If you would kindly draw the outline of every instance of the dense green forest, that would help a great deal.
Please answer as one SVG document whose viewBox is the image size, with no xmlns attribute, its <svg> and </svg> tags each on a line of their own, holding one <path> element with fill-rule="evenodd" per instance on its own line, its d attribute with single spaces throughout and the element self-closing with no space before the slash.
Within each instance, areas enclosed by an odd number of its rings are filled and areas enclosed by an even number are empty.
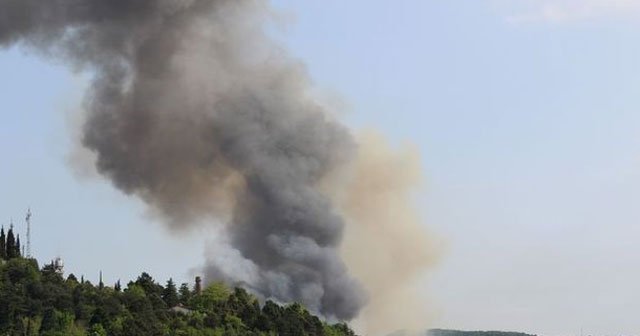
<svg viewBox="0 0 640 336">
<path fill-rule="evenodd" d="M 119 282 L 111 286 L 105 286 L 101 281 L 96 285 L 70 274 L 65 278 L 61 264 L 56 260 L 40 268 L 36 259 L 21 257 L 19 241 L 10 229 L 6 237 L 3 229 L 0 233 L 0 335 L 47 335 L 51 336 L 84 335 L 143 336 L 148 335 L 187 336 L 256 335 L 316 335 L 337 336 L 354 334 L 346 324 L 341 323 L 330 325 L 311 314 L 297 302 L 283 307 L 271 301 L 260 304 L 257 298 L 241 288 L 232 289 L 221 283 L 213 283 L 201 289 L 198 282 L 192 287 L 185 283 L 178 287 L 170 278 L 163 287 L 148 274 L 143 272 L 135 281 L 130 281 L 124 289 Z"/>
</svg>

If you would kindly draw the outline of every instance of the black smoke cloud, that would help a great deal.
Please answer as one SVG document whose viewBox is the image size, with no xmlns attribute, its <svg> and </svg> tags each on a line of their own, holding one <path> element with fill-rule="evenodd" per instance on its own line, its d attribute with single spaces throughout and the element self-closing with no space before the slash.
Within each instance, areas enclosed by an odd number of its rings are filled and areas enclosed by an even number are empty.
<svg viewBox="0 0 640 336">
<path fill-rule="evenodd" d="M 172 228 L 179 229 L 209 216 L 229 219 L 225 229 L 230 245 L 250 268 L 251 274 L 230 274 L 224 262 L 211 262 L 206 267 L 208 275 L 243 284 L 264 296 L 284 301 L 301 301 L 328 317 L 351 319 L 357 315 L 365 300 L 361 287 L 349 274 L 337 251 L 343 231 L 343 221 L 330 202 L 317 188 L 319 181 L 333 170 L 353 158 L 356 146 L 350 134 L 309 97 L 309 82 L 303 67 L 267 38 L 262 29 L 269 16 L 268 4 L 257 0 L 0 0 L 0 46 L 18 45 L 42 56 L 69 64 L 74 70 L 85 71 L 94 75 L 85 98 L 86 119 L 82 133 L 82 146 L 95 153 L 97 170 L 123 192 L 138 196 L 164 217 Z"/>
</svg>

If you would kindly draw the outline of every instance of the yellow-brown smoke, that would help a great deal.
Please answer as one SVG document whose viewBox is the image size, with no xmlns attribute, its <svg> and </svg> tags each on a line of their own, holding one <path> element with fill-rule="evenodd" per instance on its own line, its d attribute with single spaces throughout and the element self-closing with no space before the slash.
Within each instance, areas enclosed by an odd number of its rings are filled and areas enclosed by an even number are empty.
<svg viewBox="0 0 640 336">
<path fill-rule="evenodd" d="M 398 330 L 424 330 L 429 318 L 428 304 L 416 281 L 435 264 L 439 256 L 439 244 L 428 232 L 415 205 L 414 195 L 422 188 L 423 180 L 418 151 L 408 146 L 396 150 L 380 135 L 370 130 L 358 136 L 359 152 L 356 161 L 339 177 L 334 176 L 327 189 L 347 220 L 341 252 L 350 270 L 363 284 L 369 294 L 369 301 L 360 318 L 367 335 L 379 335 Z"/>
</svg>

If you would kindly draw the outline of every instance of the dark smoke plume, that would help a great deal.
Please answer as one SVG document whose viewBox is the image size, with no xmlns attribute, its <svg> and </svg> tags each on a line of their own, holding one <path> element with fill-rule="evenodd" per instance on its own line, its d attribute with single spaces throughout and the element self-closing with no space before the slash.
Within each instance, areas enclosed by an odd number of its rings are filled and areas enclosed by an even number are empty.
<svg viewBox="0 0 640 336">
<path fill-rule="evenodd" d="M 97 170 L 122 191 L 140 197 L 165 218 L 172 228 L 178 229 L 210 215 L 230 219 L 226 231 L 231 245 L 253 269 L 255 278 L 225 272 L 226 265 L 215 264 L 206 265 L 210 274 L 244 284 L 265 297 L 286 301 L 299 300 L 325 316 L 346 319 L 355 318 L 364 303 L 363 290 L 349 274 L 338 253 L 344 224 L 329 200 L 317 188 L 322 178 L 354 156 L 356 146 L 352 136 L 308 96 L 309 85 L 304 68 L 271 42 L 262 30 L 269 13 L 265 2 L 257 0 L 0 0 L 0 46 L 18 45 L 48 58 L 68 63 L 75 70 L 87 71 L 94 76 L 85 98 L 86 121 L 83 130 L 82 145 L 95 153 Z"/>
</svg>

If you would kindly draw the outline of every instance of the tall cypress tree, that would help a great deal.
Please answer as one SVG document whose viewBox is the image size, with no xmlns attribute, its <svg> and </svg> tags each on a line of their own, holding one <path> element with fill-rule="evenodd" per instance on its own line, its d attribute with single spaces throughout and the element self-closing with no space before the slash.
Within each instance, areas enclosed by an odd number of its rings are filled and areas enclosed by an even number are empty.
<svg viewBox="0 0 640 336">
<path fill-rule="evenodd" d="M 4 230 L 4 228 L 3 226 L 0 230 L 0 259 L 5 260 L 7 259 L 6 246 L 6 238 Z"/>
<path fill-rule="evenodd" d="M 7 259 L 11 259 L 17 257 L 15 253 L 16 249 L 16 245 L 15 237 L 13 231 L 13 225 L 11 225 L 9 230 L 7 234 L 6 245 L 6 251 Z"/>
<path fill-rule="evenodd" d="M 21 251 L 20 238 L 18 233 L 16 240 L 15 253 L 16 258 L 21 256 Z"/>
</svg>

